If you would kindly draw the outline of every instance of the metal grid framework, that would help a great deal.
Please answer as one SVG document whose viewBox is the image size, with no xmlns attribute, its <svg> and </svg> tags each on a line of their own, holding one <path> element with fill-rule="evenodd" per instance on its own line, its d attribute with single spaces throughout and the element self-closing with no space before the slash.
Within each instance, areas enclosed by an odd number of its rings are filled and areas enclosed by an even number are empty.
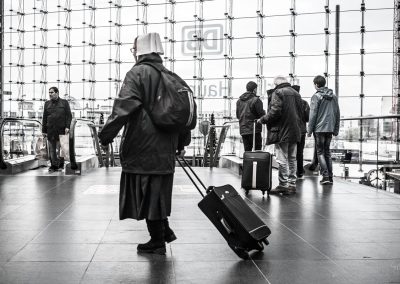
<svg viewBox="0 0 400 284">
<path fill-rule="evenodd" d="M 236 5 L 243 5 L 230 0 L 225 0 L 225 9 L 218 18 L 208 18 L 204 13 L 205 7 L 212 1 L 200 0 L 179 2 L 174 0 L 156 1 L 139 0 L 122 4 L 122 0 L 111 0 L 106 2 L 98 0 L 85 0 L 81 2 L 73 0 L 59 0 L 55 9 L 48 11 L 49 0 L 8 0 L 8 6 L 1 20 L 5 20 L 2 36 L 7 35 L 3 50 L 8 62 L 3 61 L 4 71 L 8 79 L 2 86 L 3 90 L 12 92 L 9 99 L 4 96 L 8 103 L 5 107 L 8 116 L 17 109 L 15 104 L 19 102 L 17 117 L 25 117 L 29 115 L 24 106 L 28 102 L 33 102 L 40 118 L 40 107 L 46 99 L 48 86 L 59 86 L 61 96 L 73 101 L 78 101 L 75 116 L 92 118 L 96 110 L 105 105 L 111 106 L 113 98 L 117 95 L 121 84 L 121 67 L 125 64 L 133 65 L 131 61 L 122 58 L 121 48 L 128 49 L 133 40 L 124 42 L 121 35 L 124 30 L 134 28 L 136 35 L 157 30 L 161 34 L 165 51 L 164 60 L 167 67 L 174 71 L 178 64 L 194 66 L 192 71 L 181 75 L 192 83 L 198 104 L 199 117 L 204 119 L 204 114 L 216 111 L 203 104 L 211 99 L 206 96 L 204 85 L 206 80 L 220 80 L 224 86 L 218 99 L 223 103 L 220 117 L 226 120 L 234 118 L 232 101 L 240 95 L 235 89 L 235 81 L 256 80 L 259 94 L 264 100 L 267 81 L 273 78 L 265 75 L 265 60 L 276 58 L 287 58 L 289 63 L 286 74 L 292 83 L 298 84 L 301 77 L 310 79 L 314 74 L 299 74 L 296 65 L 300 58 L 320 56 L 324 67 L 320 73 L 326 77 L 328 82 L 332 80 L 330 66 L 332 51 L 330 45 L 330 18 L 332 13 L 329 0 L 322 5 L 317 12 L 303 13 L 297 11 L 296 7 L 300 0 L 292 0 L 285 15 L 266 14 L 266 1 L 259 0 L 254 4 L 256 8 L 251 16 L 234 15 Z M 393 105 L 397 102 L 399 84 L 399 0 L 394 0 L 394 7 L 375 8 L 370 10 L 394 10 L 393 32 L 393 73 L 373 74 L 393 77 Z M 365 16 L 367 12 L 365 1 L 361 0 L 361 27 L 359 31 L 361 37 L 360 48 L 360 72 L 351 76 L 360 78 L 360 115 L 364 115 L 364 81 L 366 76 L 364 56 L 369 53 L 365 50 L 365 35 L 369 32 L 391 32 L 391 30 L 365 30 Z M 300 36 L 324 35 L 325 41 L 318 54 L 301 54 L 295 47 Z M 298 17 L 307 15 L 324 15 L 325 20 L 321 23 L 321 32 L 302 34 L 296 30 Z M 279 38 L 289 38 L 289 51 L 286 56 L 266 54 L 265 47 L 268 40 Z M 289 34 L 272 35 L 268 33 L 272 28 L 266 25 L 266 20 L 287 15 L 290 20 Z M 234 50 L 240 40 L 254 39 L 255 46 L 246 54 L 235 55 Z M 249 68 L 246 75 L 235 76 L 237 60 L 254 60 L 256 64 Z M 204 45 L 212 41 L 222 42 L 223 50 L 219 57 L 208 55 Z M 248 29 L 248 35 L 235 36 L 238 29 L 237 20 L 253 19 L 255 24 Z M 205 73 L 205 62 L 220 61 L 221 76 L 210 76 Z M 209 38 L 206 34 L 209 25 L 213 23 L 222 23 L 223 31 L 221 38 Z M 176 12 L 180 6 L 191 7 L 193 14 L 192 20 L 178 20 Z M 177 26 L 181 33 L 182 25 L 194 25 L 192 38 L 177 38 Z M 177 46 L 192 41 L 194 49 L 192 53 L 177 57 Z M 163 16 L 157 21 L 151 17 L 150 9 L 159 9 L 163 9 Z M 98 43 L 99 28 L 108 30 L 106 43 Z M 136 12 L 122 23 L 122 7 Z M 82 37 L 81 44 L 71 44 L 71 37 Z M 49 51 L 53 55 L 56 48 L 57 60 L 49 63 Z M 33 39 L 31 45 L 26 46 L 27 32 Z M 80 91 L 73 93 L 71 87 L 81 84 Z M 108 83 L 108 88 L 99 88 L 97 83 Z M 57 19 L 56 23 L 48 22 L 50 14 Z M 98 14 L 104 15 L 104 11 L 108 12 L 106 19 L 98 18 Z M 99 72 L 99 67 L 106 65 L 106 72 Z M 370 54 L 386 53 L 389 51 L 371 51 Z M 27 2 L 31 2 L 30 9 L 25 8 Z M 340 13 L 355 13 L 351 9 Z M 54 45 L 54 31 L 57 35 L 57 41 Z M 81 75 L 78 81 L 75 76 L 78 71 Z M 27 25 L 25 21 L 28 17 L 31 24 Z M 50 33 L 52 44 L 48 45 Z M 53 75 L 56 69 L 57 75 L 55 80 Z M 31 86 L 27 94 L 27 85 Z M 346 55 L 345 51 L 340 55 Z"/>
</svg>

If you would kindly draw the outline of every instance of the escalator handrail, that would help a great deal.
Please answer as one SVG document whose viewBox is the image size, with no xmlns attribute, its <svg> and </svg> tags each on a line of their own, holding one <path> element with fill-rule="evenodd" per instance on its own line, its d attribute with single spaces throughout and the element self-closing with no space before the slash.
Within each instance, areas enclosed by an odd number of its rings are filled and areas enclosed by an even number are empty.
<svg viewBox="0 0 400 284">
<path fill-rule="evenodd" d="M 100 150 L 99 141 L 95 125 L 93 121 L 88 119 L 77 118 L 73 118 L 71 122 L 70 130 L 69 135 L 69 143 L 70 159 L 71 169 L 74 170 L 78 169 L 78 166 L 76 162 L 75 141 L 75 127 L 78 121 L 83 122 L 90 128 L 92 135 L 94 139 L 94 145 L 95 149 L 99 156 L 101 152 Z M 103 165 L 103 161 L 99 157 L 99 162 L 101 166 Z"/>
<path fill-rule="evenodd" d="M 0 169 L 6 169 L 7 167 L 7 165 L 3 158 L 4 142 L 3 140 L 4 126 L 7 122 L 12 121 L 16 122 L 19 121 L 29 121 L 38 123 L 40 126 L 40 131 L 42 131 L 42 124 L 39 120 L 26 118 L 1 118 L 0 121 Z"/>
</svg>

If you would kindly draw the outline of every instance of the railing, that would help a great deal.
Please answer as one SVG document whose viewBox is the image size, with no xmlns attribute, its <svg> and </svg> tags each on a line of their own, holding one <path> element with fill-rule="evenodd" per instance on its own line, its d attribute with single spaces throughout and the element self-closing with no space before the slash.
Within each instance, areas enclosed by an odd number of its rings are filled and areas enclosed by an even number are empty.
<svg viewBox="0 0 400 284">
<path fill-rule="evenodd" d="M 74 170 L 78 168 L 77 163 L 77 159 L 87 156 L 95 155 L 98 157 L 100 166 L 104 166 L 104 162 L 102 158 L 96 127 L 93 121 L 85 119 L 77 119 L 73 118 L 71 124 L 69 139 L 70 158 L 71 168 Z"/>
<path fill-rule="evenodd" d="M 396 169 L 400 161 L 399 156 L 399 123 L 400 115 L 389 115 L 387 116 L 371 116 L 344 118 L 341 119 L 341 125 L 339 135 L 333 138 L 331 145 L 332 158 L 334 165 L 334 174 L 345 178 L 365 180 L 373 186 L 384 189 L 386 180 L 385 179 L 384 168 L 393 165 L 390 167 Z M 243 145 L 239 131 L 239 123 L 236 119 L 225 123 L 231 125 L 226 138 L 222 154 L 225 155 L 234 155 L 241 158 L 243 154 Z M 314 150 L 314 137 L 307 137 L 304 152 L 304 160 L 312 161 Z M 351 153 L 351 160 L 344 162 L 346 153 Z M 265 143 L 265 128 L 263 128 L 263 146 Z"/>
<path fill-rule="evenodd" d="M 28 159 L 34 160 L 38 153 L 37 144 L 40 138 L 42 139 L 42 126 L 40 122 L 34 119 L 4 118 L 0 120 L 0 149 L 1 153 L 0 158 L 0 169 L 7 169 L 7 163 L 11 163 Z"/>
</svg>

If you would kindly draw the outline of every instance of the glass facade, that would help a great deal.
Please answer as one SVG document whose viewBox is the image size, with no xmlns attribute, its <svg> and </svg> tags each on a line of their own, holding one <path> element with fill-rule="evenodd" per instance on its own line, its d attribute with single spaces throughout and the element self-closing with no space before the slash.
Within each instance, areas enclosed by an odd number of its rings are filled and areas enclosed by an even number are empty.
<svg viewBox="0 0 400 284">
<path fill-rule="evenodd" d="M 212 113 L 218 118 L 228 120 L 235 115 L 235 101 L 245 90 L 245 85 L 250 79 L 259 83 L 259 95 L 264 99 L 266 91 L 270 86 L 275 75 L 287 75 L 292 82 L 301 85 L 301 95 L 308 100 L 314 92 L 312 80 L 316 74 L 326 74 L 330 88 L 335 87 L 335 31 L 336 5 L 340 5 L 340 60 L 339 93 L 342 116 L 379 115 L 390 114 L 393 109 L 392 95 L 393 41 L 393 1 L 344 1 L 296 0 L 281 2 L 216 0 L 212 1 L 141 1 L 67 0 L 63 1 L 33 0 L 5 0 L 4 5 L 4 102 L 4 116 L 41 118 L 41 109 L 47 97 L 47 91 L 50 86 L 58 86 L 61 95 L 69 98 L 76 118 L 97 118 L 99 113 L 108 113 L 126 72 L 133 66 L 134 60 L 129 50 L 135 37 L 145 32 L 159 32 L 163 40 L 165 65 L 186 79 L 193 89 L 198 100 L 200 119 Z"/>
</svg>

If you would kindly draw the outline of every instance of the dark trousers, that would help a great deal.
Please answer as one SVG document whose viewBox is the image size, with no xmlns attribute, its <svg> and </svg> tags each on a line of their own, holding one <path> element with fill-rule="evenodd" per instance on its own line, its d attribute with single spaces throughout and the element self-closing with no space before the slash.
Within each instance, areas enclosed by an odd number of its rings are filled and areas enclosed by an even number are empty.
<svg viewBox="0 0 400 284">
<path fill-rule="evenodd" d="M 305 138 L 306 134 L 304 132 L 301 136 L 301 139 L 299 143 L 297 143 L 297 151 L 296 155 L 297 165 L 297 170 L 296 174 L 297 176 L 301 176 L 304 174 L 303 161 L 303 154 L 305 143 Z"/>
<path fill-rule="evenodd" d="M 313 158 L 311 162 L 311 166 L 314 168 L 316 168 L 318 166 L 318 162 L 317 145 L 315 133 L 313 133 L 314 141 L 314 149 Z"/>
<path fill-rule="evenodd" d="M 321 132 L 319 133 L 315 133 L 317 151 L 318 159 L 320 166 L 320 172 L 323 177 L 333 177 L 332 166 L 332 162 L 330 149 L 330 145 L 332 138 L 332 133 L 325 133 Z"/>
<path fill-rule="evenodd" d="M 58 168 L 59 164 L 60 148 L 60 141 L 56 140 L 48 140 L 49 150 L 50 154 L 50 158 L 51 166 L 56 167 Z"/>
<path fill-rule="evenodd" d="M 242 135 L 243 143 L 245 152 L 246 151 L 252 151 L 253 145 L 253 134 L 250 134 L 246 135 Z M 255 136 L 255 149 L 253 150 L 261 150 L 262 146 L 262 137 L 261 133 L 256 133 Z"/>
</svg>

